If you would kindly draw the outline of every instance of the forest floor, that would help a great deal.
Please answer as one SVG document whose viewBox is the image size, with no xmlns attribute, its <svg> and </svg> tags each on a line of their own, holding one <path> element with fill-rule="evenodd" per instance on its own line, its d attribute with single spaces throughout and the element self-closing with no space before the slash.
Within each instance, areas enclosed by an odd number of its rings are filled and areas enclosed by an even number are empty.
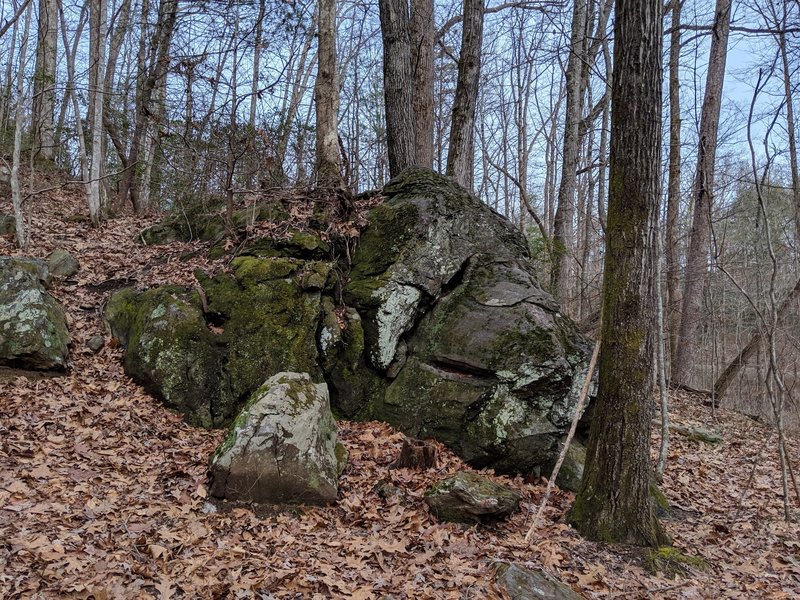
<svg viewBox="0 0 800 600">
<path fill-rule="evenodd" d="M 112 289 L 125 285 L 147 286 L 169 282 L 193 285 L 193 268 L 224 268 L 196 257 L 186 261 L 181 256 L 202 247 L 188 243 L 155 248 L 133 244 L 134 234 L 153 221 L 119 217 L 94 230 L 85 222 L 82 190 L 66 188 L 31 199 L 33 238 L 28 254 L 43 257 L 59 246 L 77 255 L 83 267 L 73 279 L 56 285 L 50 292 L 66 306 L 73 339 L 71 372 L 58 378 L 31 378 L 8 372 L 0 382 L 0 598 L 163 598 L 502 598 L 504 593 L 493 584 L 492 560 L 508 560 L 546 570 L 588 598 L 800 598 L 800 526 L 785 523 L 775 438 L 770 428 L 737 414 L 718 409 L 715 420 L 698 399 L 686 394 L 671 395 L 671 415 L 677 425 L 711 427 L 725 438 L 717 447 L 673 435 L 662 491 L 675 510 L 663 523 L 678 549 L 705 562 L 705 569 L 690 567 L 676 577 L 648 572 L 638 550 L 585 541 L 562 520 L 574 495 L 557 489 L 529 544 L 523 540 L 547 482 L 500 479 L 523 493 L 522 510 L 498 525 L 474 527 L 438 523 L 427 511 L 422 492 L 433 482 L 467 466 L 442 447 L 438 468 L 422 471 L 387 469 L 398 453 L 403 436 L 384 424 L 340 422 L 340 437 L 351 455 L 336 505 L 258 514 L 244 507 L 222 512 L 207 501 L 206 473 L 209 456 L 221 440 L 222 432 L 191 428 L 124 376 L 121 364 L 122 350 L 109 343 L 96 355 L 85 344 L 93 335 L 106 335 L 100 312 Z M 403 496 L 383 500 L 372 488 L 384 478 L 403 490 Z M 788 444 L 795 465 L 800 460 L 800 444 L 795 436 Z M 9 237 L 0 239 L 0 254 L 17 254 Z"/>
</svg>

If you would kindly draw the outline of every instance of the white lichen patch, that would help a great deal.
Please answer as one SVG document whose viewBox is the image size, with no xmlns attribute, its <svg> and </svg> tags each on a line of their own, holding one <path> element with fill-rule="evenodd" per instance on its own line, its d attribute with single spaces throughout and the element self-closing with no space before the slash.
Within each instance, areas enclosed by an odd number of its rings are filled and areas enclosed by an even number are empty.
<svg viewBox="0 0 800 600">
<path fill-rule="evenodd" d="M 374 351 L 373 360 L 376 366 L 383 369 L 388 368 L 395 356 L 400 337 L 413 326 L 414 320 L 422 293 L 415 287 L 391 281 L 385 286 L 375 291 L 372 295 L 382 301 L 376 317 L 377 333 L 377 347 Z"/>
</svg>

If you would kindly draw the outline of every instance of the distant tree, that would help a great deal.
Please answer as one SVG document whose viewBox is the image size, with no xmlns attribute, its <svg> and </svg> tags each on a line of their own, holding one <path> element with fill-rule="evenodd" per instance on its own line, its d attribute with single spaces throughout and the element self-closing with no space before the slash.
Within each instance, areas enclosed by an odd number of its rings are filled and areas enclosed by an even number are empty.
<svg viewBox="0 0 800 600">
<path fill-rule="evenodd" d="M 55 151 L 54 134 L 54 120 L 56 77 L 56 66 L 58 10 L 56 0 L 39 0 L 38 38 L 36 50 L 36 59 L 34 77 L 33 110 L 32 123 L 34 146 L 34 152 L 44 158 L 50 160 L 54 158 Z"/>
<path fill-rule="evenodd" d="M 484 0 L 463 0 L 463 17 L 462 40 L 458 66 L 458 77 L 452 114 L 446 173 L 467 189 L 471 189 L 473 182 L 475 114 L 480 79 L 481 53 L 483 34 Z"/>
<path fill-rule="evenodd" d="M 657 519 L 651 494 L 650 437 L 651 432 L 656 291 L 654 274 L 658 209 L 661 192 L 662 1 L 658 0 L 616 0 L 609 186 L 601 339 L 602 347 L 599 360 L 599 388 L 592 423 L 583 480 L 568 518 L 582 534 L 592 539 L 657 547 L 668 540 Z"/>
<path fill-rule="evenodd" d="M 716 4 L 706 84 L 701 114 L 696 168 L 693 187 L 693 214 L 685 276 L 680 327 L 671 369 L 673 384 L 687 385 L 698 345 L 697 331 L 701 321 L 703 293 L 708 273 L 709 246 L 711 235 L 711 212 L 713 201 L 716 152 L 731 14 L 731 0 L 717 0 Z"/>
</svg>

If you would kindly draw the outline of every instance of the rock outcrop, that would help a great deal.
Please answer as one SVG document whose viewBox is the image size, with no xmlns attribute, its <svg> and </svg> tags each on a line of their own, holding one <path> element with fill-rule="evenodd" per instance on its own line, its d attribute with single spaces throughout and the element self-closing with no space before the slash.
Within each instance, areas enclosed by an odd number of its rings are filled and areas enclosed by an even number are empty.
<svg viewBox="0 0 800 600">
<path fill-rule="evenodd" d="M 414 438 L 437 438 L 476 467 L 491 467 L 500 472 L 527 474 L 551 467 L 570 422 L 587 369 L 591 346 L 537 282 L 525 239 L 511 224 L 451 180 L 422 169 L 412 169 L 393 180 L 382 190 L 386 200 L 371 211 L 350 266 L 323 260 L 331 248 L 312 232 L 294 232 L 280 239 L 257 239 L 231 262 L 231 273 L 213 276 L 196 273 L 203 297 L 191 290 L 121 292 L 112 297 L 107 314 L 115 336 L 127 346 L 126 370 L 197 424 L 217 426 L 229 423 L 250 394 L 269 376 L 282 371 L 308 372 L 315 382 L 328 382 L 333 410 L 347 418 L 384 420 Z M 165 314 L 175 314 L 175 325 L 164 324 Z"/>
<path fill-rule="evenodd" d="M 70 338 L 64 311 L 60 304 L 46 290 L 50 282 L 50 274 L 45 263 L 38 259 L 22 257 L 0 257 L 0 364 L 22 369 L 63 371 L 67 369 Z"/>
<path fill-rule="evenodd" d="M 229 500 L 262 503 L 299 503 L 322 504 L 334 502 L 337 496 L 337 479 L 344 466 L 344 447 L 337 443 L 336 425 L 330 409 L 327 386 L 323 384 L 315 384 L 307 374 L 279 373 L 271 378 L 255 392 L 229 430 L 228 436 L 211 459 L 210 471 L 212 480 L 209 490 L 212 496 Z"/>
<path fill-rule="evenodd" d="M 433 514 L 440 520 L 467 523 L 484 523 L 499 520 L 512 514 L 518 507 L 521 497 L 517 491 L 507 486 L 496 483 L 489 479 L 478 474 L 469 472 L 460 472 L 432 486 L 425 494 L 425 500 Z"/>
</svg>

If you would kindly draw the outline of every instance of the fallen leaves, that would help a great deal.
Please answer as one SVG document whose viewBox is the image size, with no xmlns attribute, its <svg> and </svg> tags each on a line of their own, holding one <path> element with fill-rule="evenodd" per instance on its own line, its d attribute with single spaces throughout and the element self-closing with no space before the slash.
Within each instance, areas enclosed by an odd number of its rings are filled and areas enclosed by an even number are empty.
<svg viewBox="0 0 800 600">
<path fill-rule="evenodd" d="M 752 485 L 734 519 L 742 489 L 769 431 L 741 417 L 720 411 L 724 443 L 715 448 L 673 437 L 663 491 L 671 503 L 682 508 L 680 517 L 665 523 L 676 544 L 688 554 L 703 557 L 712 567 L 677 582 L 645 571 L 634 553 L 584 541 L 560 520 L 572 502 L 572 494 L 556 490 L 529 546 L 522 540 L 544 488 L 541 482 L 505 481 L 522 492 L 524 509 L 503 524 L 478 528 L 435 522 L 428 513 L 422 494 L 431 483 L 467 467 L 440 444 L 438 467 L 429 470 L 389 469 L 401 449 L 403 435 L 380 423 L 340 423 L 340 436 L 351 457 L 340 483 L 340 499 L 336 506 L 259 512 L 243 507 L 217 509 L 207 501 L 206 472 L 208 458 L 223 434 L 190 428 L 123 375 L 120 349 L 109 343 L 96 355 L 84 346 L 92 335 L 106 335 L 99 309 L 117 285 L 192 284 L 194 268 L 225 268 L 198 258 L 183 262 L 178 257 L 200 247 L 186 243 L 157 248 L 133 245 L 132 236 L 150 221 L 120 218 L 95 231 L 82 222 L 65 225 L 43 204 L 33 215 L 34 252 L 42 257 L 58 245 L 77 252 L 83 268 L 75 282 L 60 283 L 52 292 L 65 304 L 73 326 L 72 373 L 56 379 L 15 378 L 0 381 L 0 598 L 300 598 L 500 598 L 503 593 L 494 586 L 490 563 L 495 560 L 520 561 L 543 567 L 590 598 L 620 597 L 635 598 L 787 598 L 800 596 L 800 530 L 782 521 L 779 474 L 771 457 L 758 460 Z M 707 413 L 690 397 L 680 393 L 673 398 L 673 421 L 689 426 L 700 426 Z M 83 211 L 81 194 L 64 191 L 52 200 L 60 211 Z M 380 496 L 374 486 L 382 480 L 400 493 Z M 9 243 L 0 239 L 0 252 L 13 253 Z M 795 441 L 789 446 L 793 457 L 799 456 Z"/>
</svg>

